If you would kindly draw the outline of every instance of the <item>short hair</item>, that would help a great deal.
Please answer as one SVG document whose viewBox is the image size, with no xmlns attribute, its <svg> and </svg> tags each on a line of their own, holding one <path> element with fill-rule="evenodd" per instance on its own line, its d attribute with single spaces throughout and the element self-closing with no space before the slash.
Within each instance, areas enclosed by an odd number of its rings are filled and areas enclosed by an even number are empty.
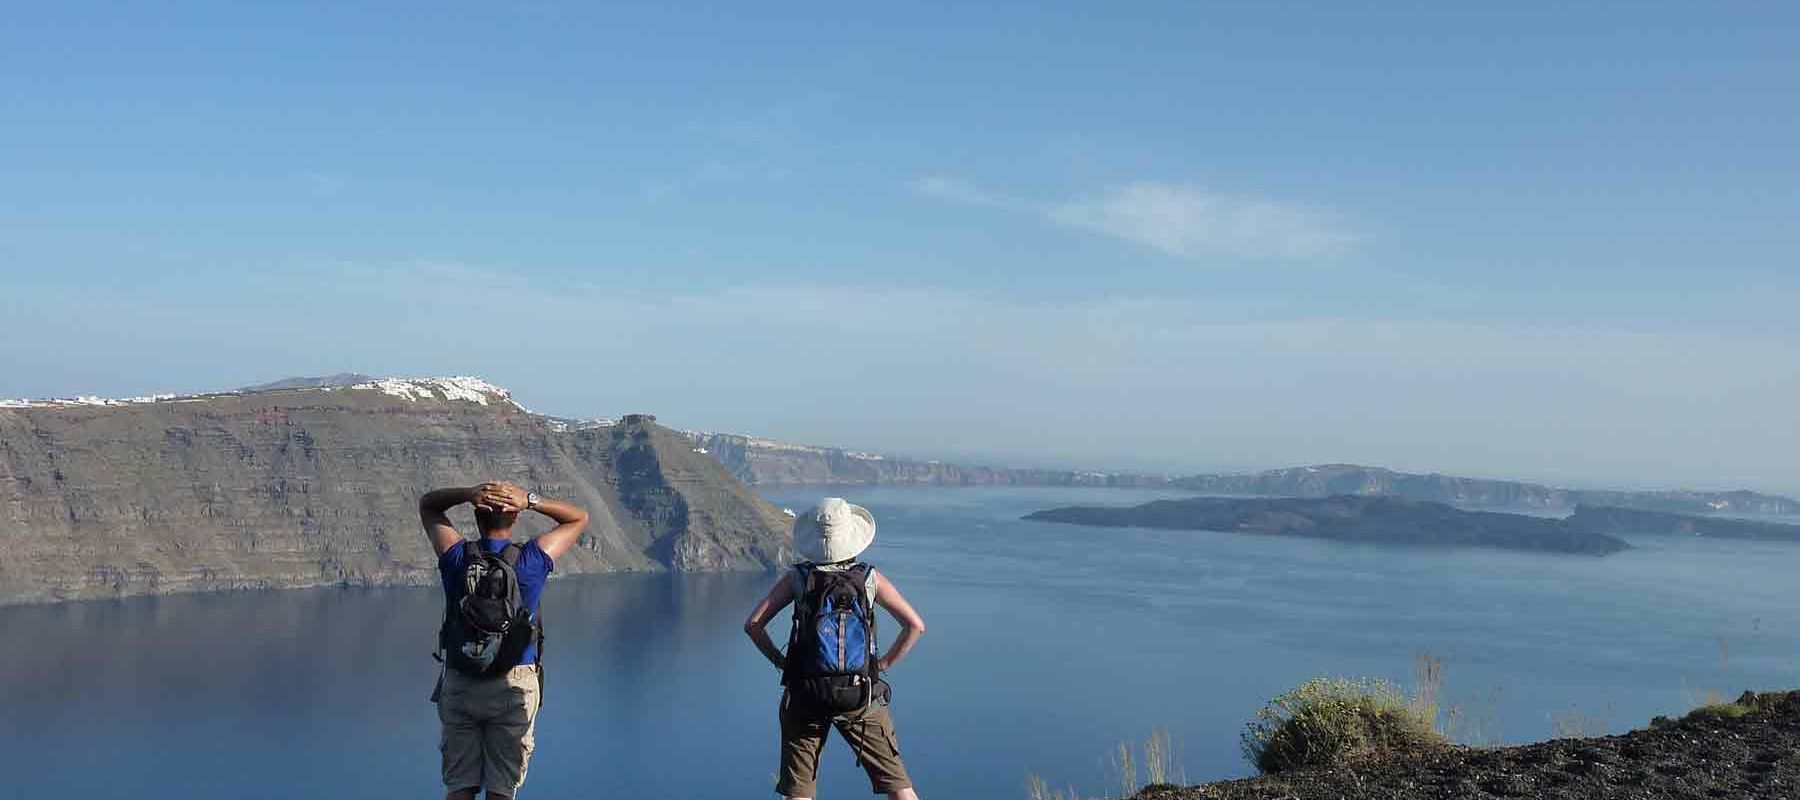
<svg viewBox="0 0 1800 800">
<path fill-rule="evenodd" d="M 518 512 L 499 512 L 476 507 L 474 513 L 478 529 L 483 533 L 491 530 L 511 528 L 518 518 Z"/>
</svg>

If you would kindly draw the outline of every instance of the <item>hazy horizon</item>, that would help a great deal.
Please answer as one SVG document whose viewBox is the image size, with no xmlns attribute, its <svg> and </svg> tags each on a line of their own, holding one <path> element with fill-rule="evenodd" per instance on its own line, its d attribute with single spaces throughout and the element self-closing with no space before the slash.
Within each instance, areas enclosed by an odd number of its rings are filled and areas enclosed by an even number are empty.
<svg viewBox="0 0 1800 800">
<path fill-rule="evenodd" d="M 902 450 L 880 450 L 837 442 L 798 440 L 751 430 L 731 430 L 687 424 L 661 416 L 655 409 L 637 408 L 608 412 L 556 413 L 536 407 L 514 392 L 514 399 L 533 413 L 565 418 L 615 418 L 630 413 L 650 413 L 658 416 L 658 421 L 683 430 L 742 435 L 778 440 L 793 444 L 827 447 L 921 461 L 940 460 L 965 466 L 1155 474 L 1175 477 L 1213 472 L 1247 472 L 1335 464 L 1345 464 L 1392 469 L 1398 472 L 1452 474 L 1458 477 L 1551 484 L 1559 488 L 1609 490 L 1646 490 L 1669 489 L 1728 490 L 1748 488 L 1769 493 L 1800 496 L 1800 491 L 1785 491 L 1779 488 L 1720 485 L 1714 486 L 1622 481 L 1590 476 L 1551 477 L 1438 469 L 1429 465 L 1409 466 L 1330 459 L 1301 463 L 1264 463 L 1228 464 L 1172 460 L 1161 463 L 1126 458 L 1108 462 L 1084 461 L 1079 457 L 1027 453 L 1008 457 L 1003 451 L 980 451 L 913 452 Z M 252 385 L 299 378 L 323 378 L 335 375 L 364 374 L 373 380 L 437 377 L 420 374 L 396 375 L 358 373 L 355 369 L 315 375 L 285 375 L 241 386 L 173 388 L 130 395 L 101 395 L 116 399 L 128 396 L 139 397 L 160 394 L 202 394 L 239 391 Z M 81 396 L 95 396 L 90 391 L 0 399 L 41 400 L 70 399 Z"/>
<path fill-rule="evenodd" d="M 672 424 L 915 457 L 1083 468 L 1200 471 L 1339 462 L 1567 484 L 1800 491 L 1796 299 L 1800 299 L 1800 107 L 1796 9 L 1520 6 L 1407 9 L 1156 6 L 910 9 L 693 7 L 602 10 L 551 3 L 422 14 L 383 8 L 116 8 L 74 3 L 23 7 L 0 33 L 0 175 L 3 397 L 189 391 L 352 370 L 378 375 L 482 374 L 541 412 L 584 417 L 648 409 Z"/>
</svg>

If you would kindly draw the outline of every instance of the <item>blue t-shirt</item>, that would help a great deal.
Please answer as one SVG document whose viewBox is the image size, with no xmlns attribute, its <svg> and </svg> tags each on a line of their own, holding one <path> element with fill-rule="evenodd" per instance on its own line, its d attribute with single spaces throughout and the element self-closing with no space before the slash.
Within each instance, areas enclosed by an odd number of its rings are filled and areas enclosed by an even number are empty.
<svg viewBox="0 0 1800 800">
<path fill-rule="evenodd" d="M 548 576 L 554 569 L 553 559 L 543 552 L 534 540 L 522 545 L 516 567 L 521 601 L 536 621 L 538 613 L 540 597 Z M 467 540 L 452 546 L 440 556 L 439 570 L 447 601 L 452 606 L 459 602 L 465 591 L 463 584 L 467 549 L 473 542 L 489 553 L 497 553 L 509 544 L 508 540 L 482 538 L 471 541 Z M 534 638 L 524 651 L 520 664 L 534 664 L 538 662 L 537 642 Z"/>
</svg>

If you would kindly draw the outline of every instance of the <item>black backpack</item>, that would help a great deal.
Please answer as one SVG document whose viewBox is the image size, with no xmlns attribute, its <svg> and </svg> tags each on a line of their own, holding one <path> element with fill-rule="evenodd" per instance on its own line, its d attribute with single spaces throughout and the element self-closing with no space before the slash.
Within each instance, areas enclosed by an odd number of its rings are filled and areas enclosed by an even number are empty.
<svg viewBox="0 0 1800 800">
<path fill-rule="evenodd" d="M 786 653 L 782 683 L 788 688 L 790 702 L 811 714 L 836 716 L 862 710 L 876 699 L 878 678 L 876 624 L 873 601 L 866 589 L 872 566 L 860 562 L 843 570 L 823 570 L 810 563 L 795 566 L 796 599 L 793 611 L 793 626 Z"/>
<path fill-rule="evenodd" d="M 447 667 L 468 675 L 485 678 L 497 677 L 520 663 L 527 647 L 533 640 L 542 641 L 542 625 L 522 603 L 516 567 L 523 546 L 510 542 L 500 551 L 492 553 L 483 550 L 476 541 L 463 545 L 467 551 L 463 576 L 463 592 L 456 602 L 446 601 L 445 617 L 440 632 L 439 646 Z"/>
</svg>

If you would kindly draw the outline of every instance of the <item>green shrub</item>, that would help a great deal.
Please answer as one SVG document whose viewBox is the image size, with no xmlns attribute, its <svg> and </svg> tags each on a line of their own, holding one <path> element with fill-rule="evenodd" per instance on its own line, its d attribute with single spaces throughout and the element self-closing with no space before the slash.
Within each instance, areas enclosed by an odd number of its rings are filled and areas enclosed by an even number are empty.
<svg viewBox="0 0 1800 800">
<path fill-rule="evenodd" d="M 1338 762 L 1345 759 L 1431 749 L 1448 744 L 1444 736 L 1436 731 L 1432 717 L 1395 685 L 1385 680 L 1315 679 L 1275 698 L 1247 726 L 1241 738 L 1246 758 L 1265 774 Z"/>
<path fill-rule="evenodd" d="M 1791 692 L 1758 693 L 1746 691 L 1735 701 L 1722 701 L 1717 691 L 1713 690 L 1692 710 L 1680 718 L 1661 716 L 1652 717 L 1651 728 L 1661 728 L 1689 722 L 1714 724 L 1752 714 L 1774 711 L 1782 708 L 1797 693 Z"/>
<path fill-rule="evenodd" d="M 1741 717 L 1750 713 L 1755 710 L 1748 706 L 1737 703 L 1727 702 L 1707 705 L 1693 710 L 1687 715 L 1688 719 L 1708 721 L 1716 721 Z"/>
</svg>

